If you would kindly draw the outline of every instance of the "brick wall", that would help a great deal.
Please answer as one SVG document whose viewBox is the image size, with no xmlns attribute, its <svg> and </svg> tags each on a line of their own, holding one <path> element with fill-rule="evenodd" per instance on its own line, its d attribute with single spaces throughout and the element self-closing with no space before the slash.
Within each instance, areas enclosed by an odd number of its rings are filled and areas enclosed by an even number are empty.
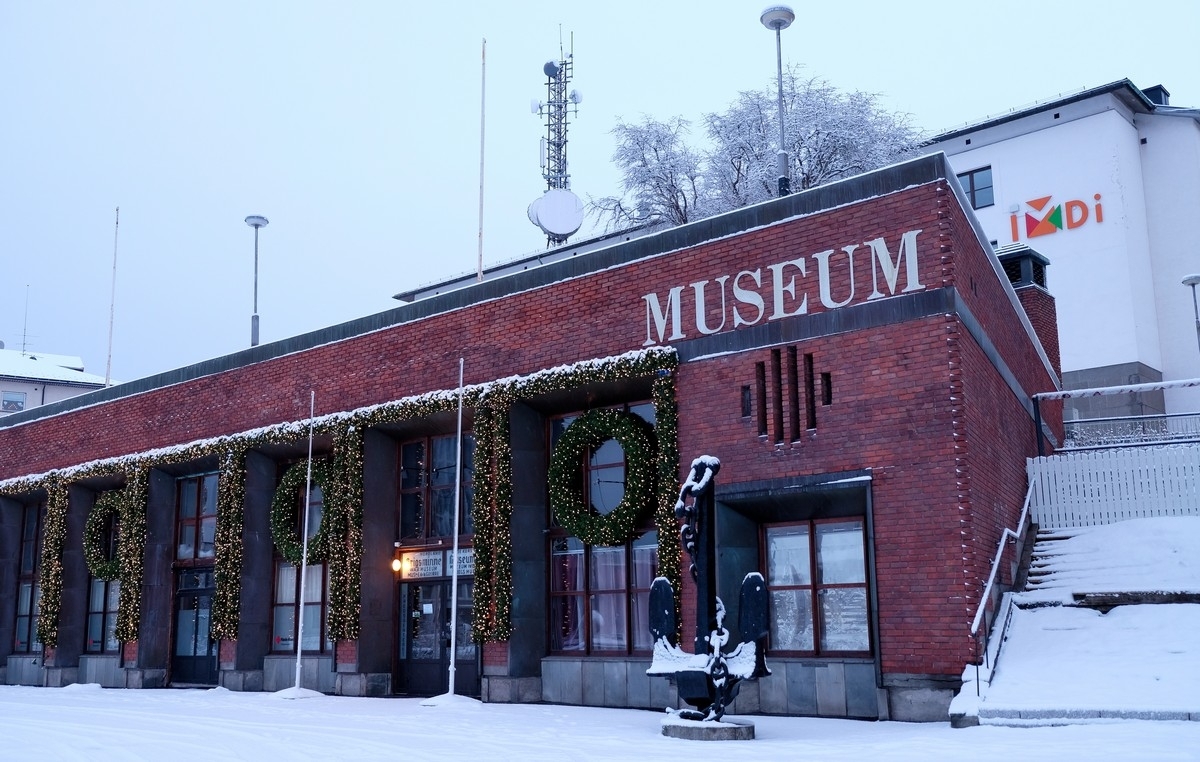
<svg viewBox="0 0 1200 762">
<path fill-rule="evenodd" d="M 1031 392 L 1049 389 L 1050 380 L 962 211 L 942 183 L 931 183 L 727 238 L 139 395 L 0 430 L 0 479 L 306 418 L 309 389 L 316 390 L 319 415 L 456 386 L 458 357 L 466 357 L 466 383 L 477 383 L 639 348 L 647 339 L 646 295 L 681 287 L 681 315 L 694 315 L 695 284 L 707 280 L 705 325 L 732 329 L 730 305 L 719 298 L 717 278 L 760 268 L 767 282 L 769 265 L 803 257 L 809 270 L 806 280 L 792 269 L 811 315 L 826 311 L 817 292 L 813 254 L 832 249 L 833 301 L 849 298 L 849 259 L 842 247 L 855 246 L 856 304 L 871 286 L 871 252 L 863 243 L 883 236 L 894 257 L 904 232 L 918 229 L 919 279 L 927 290 L 955 286 L 1023 387 Z M 972 654 L 966 630 L 999 533 L 1021 507 L 1025 455 L 1033 454 L 1032 426 L 1022 406 L 955 314 L 929 316 L 870 330 L 846 331 L 794 343 L 797 356 L 812 355 L 814 372 L 830 374 L 832 403 L 816 407 L 817 426 L 779 444 L 759 438 L 756 415 L 741 416 L 741 387 L 754 384 L 756 362 L 772 363 L 770 347 L 687 362 L 678 371 L 682 468 L 700 453 L 721 457 L 723 484 L 863 469 L 871 470 L 882 656 L 884 672 L 954 675 Z M 501 647 L 489 645 L 484 654 L 489 666 L 502 663 Z"/>
</svg>

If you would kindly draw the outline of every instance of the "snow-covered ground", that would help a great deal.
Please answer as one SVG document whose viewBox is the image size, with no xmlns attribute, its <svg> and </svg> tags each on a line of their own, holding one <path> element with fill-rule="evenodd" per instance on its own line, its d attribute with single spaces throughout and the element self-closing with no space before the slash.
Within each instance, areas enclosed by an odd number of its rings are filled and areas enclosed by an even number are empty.
<svg viewBox="0 0 1200 762">
<path fill-rule="evenodd" d="M 1100 718 L 1064 726 L 950 728 L 948 723 L 920 724 L 755 716 L 755 741 L 708 743 L 662 737 L 662 715 L 656 712 L 542 705 L 483 704 L 460 697 L 443 697 L 428 707 L 414 699 L 362 699 L 308 695 L 290 700 L 279 694 L 237 693 L 222 690 L 108 690 L 86 685 L 55 689 L 0 686 L 0 758 L 19 760 L 151 760 L 195 758 L 214 760 L 488 760 L 688 760 L 713 757 L 730 760 L 1066 760 L 1200 760 L 1200 721 L 1155 721 Z M 1200 718 L 1200 604 L 1120 606 L 1105 614 L 1085 609 L 1054 607 L 1017 610 L 991 686 L 980 705 L 991 708 L 1104 710 L 1116 712 L 1187 711 Z M 1019 594 L 1032 601 L 1070 600 L 1070 592 L 1130 591 L 1200 592 L 1200 517 L 1140 520 L 1086 530 L 1060 544 L 1050 577 L 1038 592 Z"/>
<path fill-rule="evenodd" d="M 363 699 L 321 696 L 288 701 L 275 694 L 229 692 L 225 690 L 109 690 L 87 685 L 52 689 L 0 686 L 0 758 L 11 760 L 256 760 L 474 760 L 478 762 L 596 760 L 920 760 L 1004 760 L 1200 760 L 1200 722 L 1118 721 L 1110 724 L 1027 728 L 993 727 L 951 729 L 949 725 L 754 716 L 756 740 L 723 742 L 684 741 L 661 736 L 662 714 L 646 711 L 538 705 L 479 704 L 465 698 L 425 707 L 417 699 Z"/>
</svg>

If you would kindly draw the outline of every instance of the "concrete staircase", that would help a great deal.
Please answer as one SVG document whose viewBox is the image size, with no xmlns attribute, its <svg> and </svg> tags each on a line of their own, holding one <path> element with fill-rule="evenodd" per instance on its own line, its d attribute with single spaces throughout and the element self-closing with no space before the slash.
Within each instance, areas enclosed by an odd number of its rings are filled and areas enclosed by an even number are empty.
<svg viewBox="0 0 1200 762">
<path fill-rule="evenodd" d="M 1095 583 L 1098 571 L 1121 565 L 1110 554 L 1069 547 L 1064 542 L 1089 530 L 1083 529 L 1038 530 L 1031 552 L 1023 561 L 1017 580 L 1017 591 L 1005 597 L 1004 608 L 991 635 L 990 668 L 985 673 L 975 672 L 974 683 L 964 687 L 963 695 L 969 690 L 976 696 L 960 696 L 951 707 L 952 725 L 988 724 L 1015 726 L 1081 724 L 1122 719 L 1200 721 L 1200 711 L 1190 711 L 1191 707 L 1153 708 L 1153 701 L 1131 709 L 1126 688 L 1118 677 L 1087 698 L 1088 706 L 1079 706 L 1079 693 L 1068 688 L 1060 692 L 1047 683 L 1040 695 L 1014 696 L 1011 689 L 1005 690 L 1005 661 L 1016 656 L 1009 646 L 1010 631 L 1018 626 L 1031 627 L 1037 609 L 1057 607 L 1067 616 L 1067 610 L 1092 609 L 1105 614 L 1119 606 L 1177 603 L 1200 603 L 1200 592 L 1137 591 L 1107 582 Z M 1078 646 L 1082 650 L 1091 645 L 1084 640 Z M 1101 589 L 1088 589 L 1089 583 L 1097 584 Z M 970 666 L 963 679 L 972 678 Z M 1029 646 L 1028 635 L 1019 640 Z M 1103 670 L 1103 662 L 1093 666 Z M 1055 627 L 1046 630 L 1071 628 Z"/>
</svg>

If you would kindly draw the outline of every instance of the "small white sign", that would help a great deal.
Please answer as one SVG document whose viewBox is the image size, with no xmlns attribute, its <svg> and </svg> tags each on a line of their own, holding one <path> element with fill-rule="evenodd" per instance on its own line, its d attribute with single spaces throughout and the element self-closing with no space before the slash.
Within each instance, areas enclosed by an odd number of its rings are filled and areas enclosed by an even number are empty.
<svg viewBox="0 0 1200 762">
<path fill-rule="evenodd" d="M 403 579 L 420 579 L 443 576 L 443 561 L 444 553 L 440 551 L 405 552 L 402 556 L 401 574 Z"/>
</svg>

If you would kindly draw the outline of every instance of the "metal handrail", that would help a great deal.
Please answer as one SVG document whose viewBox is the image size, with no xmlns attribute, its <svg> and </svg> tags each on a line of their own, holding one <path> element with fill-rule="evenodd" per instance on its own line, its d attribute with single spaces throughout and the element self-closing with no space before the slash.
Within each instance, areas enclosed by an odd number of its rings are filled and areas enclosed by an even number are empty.
<svg viewBox="0 0 1200 762">
<path fill-rule="evenodd" d="M 986 621 L 986 614 L 992 591 L 1004 552 L 1006 543 L 1010 537 L 1015 540 L 1020 540 L 1020 532 L 1024 530 L 1028 521 L 1030 505 L 1038 477 L 1035 473 L 1030 481 L 1020 517 L 1015 531 L 1006 527 L 1002 533 L 987 582 L 983 591 L 980 603 L 970 629 L 971 636 L 978 643 L 980 625 Z M 985 667 L 990 649 L 990 641 L 985 627 L 982 657 Z M 981 695 L 980 666 L 977 660 L 975 664 L 975 678 L 976 696 Z"/>
<path fill-rule="evenodd" d="M 1009 537 L 1015 540 L 1020 540 L 1020 533 L 1024 528 L 1028 519 L 1030 506 L 1034 489 L 1037 483 L 1037 475 L 1035 474 L 1030 481 L 1020 518 L 1017 524 L 1016 530 L 1005 528 L 999 541 L 997 551 L 993 561 L 990 574 L 970 630 L 972 636 L 976 635 L 982 622 L 1005 548 L 1005 544 Z"/>
</svg>

